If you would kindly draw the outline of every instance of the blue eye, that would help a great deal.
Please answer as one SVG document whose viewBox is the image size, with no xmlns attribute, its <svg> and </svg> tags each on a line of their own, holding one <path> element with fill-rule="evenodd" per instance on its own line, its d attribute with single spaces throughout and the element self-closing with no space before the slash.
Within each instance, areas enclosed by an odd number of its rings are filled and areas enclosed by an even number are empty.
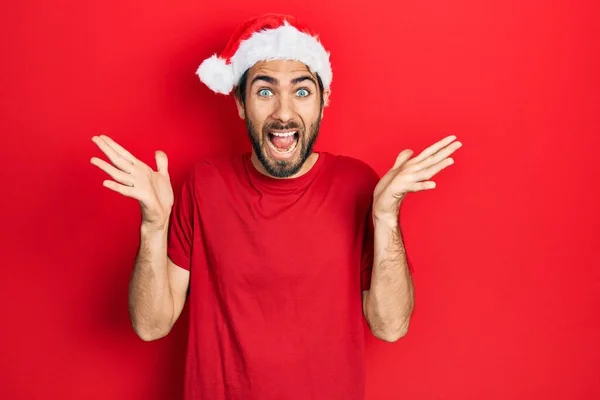
<svg viewBox="0 0 600 400">
<path fill-rule="evenodd" d="M 301 97 L 306 97 L 310 94 L 308 90 L 304 89 L 299 89 L 297 92 L 297 94 Z"/>
<path fill-rule="evenodd" d="M 258 93 L 259 96 L 264 97 L 268 97 L 271 93 L 271 91 L 267 89 L 261 89 Z"/>
</svg>

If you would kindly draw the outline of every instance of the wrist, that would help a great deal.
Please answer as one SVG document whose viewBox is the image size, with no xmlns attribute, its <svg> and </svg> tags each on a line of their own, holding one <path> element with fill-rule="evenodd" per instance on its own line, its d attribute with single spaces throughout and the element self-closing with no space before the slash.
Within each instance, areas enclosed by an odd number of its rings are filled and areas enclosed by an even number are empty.
<svg viewBox="0 0 600 400">
<path fill-rule="evenodd" d="M 385 226 L 391 229 L 396 229 L 398 226 L 398 214 L 382 213 L 373 213 L 373 221 L 374 225 L 380 225 Z"/>
<path fill-rule="evenodd" d="M 156 222 L 142 221 L 140 228 L 141 232 L 144 234 L 154 235 L 155 234 L 166 234 L 168 230 L 168 221 L 162 222 Z"/>
</svg>

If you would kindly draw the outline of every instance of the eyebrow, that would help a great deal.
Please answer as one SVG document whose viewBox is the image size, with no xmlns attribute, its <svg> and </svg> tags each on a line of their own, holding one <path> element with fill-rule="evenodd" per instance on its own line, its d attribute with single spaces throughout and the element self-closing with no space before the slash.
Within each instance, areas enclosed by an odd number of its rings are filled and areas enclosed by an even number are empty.
<svg viewBox="0 0 600 400">
<path fill-rule="evenodd" d="M 258 76 L 254 77 L 251 83 L 252 86 L 256 81 L 262 80 L 274 85 L 278 85 L 278 80 L 272 77 L 265 75 L 256 75 Z"/>
<path fill-rule="evenodd" d="M 258 76 L 254 77 L 250 85 L 252 85 L 257 81 L 261 80 L 269 83 L 275 85 L 279 85 L 279 81 L 276 79 L 270 76 L 264 75 L 256 75 Z M 293 79 L 291 82 L 292 86 L 307 80 L 312 82 L 315 86 L 317 85 L 313 77 L 308 75 L 304 75 Z"/>
<path fill-rule="evenodd" d="M 312 82 L 316 87 L 317 85 L 317 84 L 315 80 L 312 76 L 306 75 L 293 79 L 291 82 L 292 85 L 295 85 L 299 83 L 307 80 Z"/>
</svg>

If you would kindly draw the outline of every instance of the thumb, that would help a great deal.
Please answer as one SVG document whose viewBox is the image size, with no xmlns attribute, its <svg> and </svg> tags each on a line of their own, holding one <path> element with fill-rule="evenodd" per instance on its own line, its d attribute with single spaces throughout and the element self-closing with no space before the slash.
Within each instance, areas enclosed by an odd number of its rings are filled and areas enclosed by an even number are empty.
<svg viewBox="0 0 600 400">
<path fill-rule="evenodd" d="M 166 154 L 162 151 L 159 150 L 155 152 L 155 158 L 158 172 L 164 175 L 168 175 L 168 158 Z"/>
<path fill-rule="evenodd" d="M 393 166 L 393 169 L 397 169 L 409 160 L 413 153 L 413 151 L 409 149 L 406 149 L 399 153 Z"/>
</svg>

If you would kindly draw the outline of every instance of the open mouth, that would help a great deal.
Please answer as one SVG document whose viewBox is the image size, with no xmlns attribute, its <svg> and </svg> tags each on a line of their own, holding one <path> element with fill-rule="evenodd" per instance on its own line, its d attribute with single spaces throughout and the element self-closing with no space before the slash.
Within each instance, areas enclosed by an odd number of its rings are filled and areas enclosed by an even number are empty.
<svg viewBox="0 0 600 400">
<path fill-rule="evenodd" d="M 291 155 L 296 148 L 298 144 L 299 138 L 298 131 L 293 130 L 291 131 L 272 131 L 268 133 L 269 140 L 268 140 L 270 149 L 277 155 Z"/>
</svg>

